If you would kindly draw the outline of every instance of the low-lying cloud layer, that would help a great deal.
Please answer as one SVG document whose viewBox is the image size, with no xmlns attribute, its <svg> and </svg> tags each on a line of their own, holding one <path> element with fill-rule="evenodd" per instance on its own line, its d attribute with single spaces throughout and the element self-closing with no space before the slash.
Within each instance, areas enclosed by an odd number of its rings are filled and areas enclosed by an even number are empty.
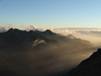
<svg viewBox="0 0 101 76">
<path fill-rule="evenodd" d="M 94 46 L 99 47 L 101 46 L 101 29 L 99 28 L 62 28 L 58 29 L 56 29 L 52 30 L 63 35 L 68 36 L 66 35 L 70 34 L 78 38 L 79 38 L 90 41 Z"/>
</svg>

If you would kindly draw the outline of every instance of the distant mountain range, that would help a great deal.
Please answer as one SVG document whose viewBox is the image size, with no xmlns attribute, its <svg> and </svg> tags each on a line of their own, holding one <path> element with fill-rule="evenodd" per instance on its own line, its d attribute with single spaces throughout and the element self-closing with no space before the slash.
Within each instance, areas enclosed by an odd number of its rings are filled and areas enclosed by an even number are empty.
<svg viewBox="0 0 101 76">
<path fill-rule="evenodd" d="M 78 38 L 89 41 L 96 47 L 97 47 L 101 46 L 101 28 L 49 28 L 51 30 L 56 33 L 66 36 L 70 34 L 77 38 Z M 14 29 L 19 28 L 21 30 L 26 30 L 27 31 L 34 30 L 32 31 L 37 30 L 45 30 L 48 28 L 37 27 L 36 27 L 32 25 L 22 25 L 22 28 L 19 24 L 19 26 L 15 25 L 5 25 L 5 28 L 2 24 L 2 27 L 0 24 L 0 32 L 4 32 L 8 30 L 13 27 Z"/>
</svg>

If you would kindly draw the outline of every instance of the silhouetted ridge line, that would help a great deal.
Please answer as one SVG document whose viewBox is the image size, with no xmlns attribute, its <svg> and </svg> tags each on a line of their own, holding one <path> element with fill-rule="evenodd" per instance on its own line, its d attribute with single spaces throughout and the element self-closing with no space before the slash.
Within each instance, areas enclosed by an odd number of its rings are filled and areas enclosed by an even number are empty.
<svg viewBox="0 0 101 76">
<path fill-rule="evenodd" d="M 49 30 L 43 31 L 33 30 L 35 31 L 30 30 L 32 31 L 23 31 L 18 29 L 14 29 L 12 28 L 8 30 L 8 31 L 0 33 L 0 42 L 2 42 L 2 44 L 1 45 L 5 43 L 5 46 L 7 43 L 7 46 L 9 42 L 9 45 L 14 46 L 16 45 L 19 46 L 21 45 L 26 46 L 24 45 L 28 46 L 29 45 L 30 46 L 34 44 L 32 43 L 36 40 L 43 40 L 48 43 L 55 43 L 64 39 L 66 39 L 66 38 Z"/>
<path fill-rule="evenodd" d="M 68 76 L 101 76 L 101 48 L 98 48 L 100 49 L 96 49 L 98 50 L 92 54 L 89 58 L 83 61 L 74 69 L 69 73 L 70 75 Z"/>
</svg>

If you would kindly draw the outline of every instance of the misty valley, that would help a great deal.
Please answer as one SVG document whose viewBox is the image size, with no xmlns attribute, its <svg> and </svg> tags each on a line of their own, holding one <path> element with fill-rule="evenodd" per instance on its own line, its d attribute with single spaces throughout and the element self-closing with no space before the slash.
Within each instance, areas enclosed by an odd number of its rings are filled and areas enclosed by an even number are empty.
<svg viewBox="0 0 101 76">
<path fill-rule="evenodd" d="M 41 30 L 35 29 L 27 31 L 25 30 L 21 30 L 17 28 L 11 28 L 7 30 L 2 30 L 0 33 L 0 76 L 39 76 L 80 76 L 82 75 L 77 75 L 72 69 L 76 67 L 84 60 L 90 57 L 93 53 L 97 51 L 96 49 L 99 48 L 100 44 L 95 46 L 94 42 L 90 42 L 88 35 L 93 37 L 93 33 L 95 38 L 96 35 L 99 35 L 100 38 L 100 32 L 98 31 L 93 31 L 87 32 L 87 29 L 85 32 L 85 30 L 81 32 L 80 30 L 78 31 L 75 29 L 72 29 L 73 32 L 75 30 L 75 33 L 71 33 L 69 33 L 70 30 L 66 29 L 69 31 L 64 33 L 67 35 L 63 35 L 62 31 L 60 30 L 58 31 L 62 32 L 60 34 L 57 30 L 49 29 L 43 31 Z M 87 35 L 86 38 L 84 38 L 85 34 Z M 72 73 L 76 74 L 75 75 L 70 74 Z M 77 33 L 79 32 L 79 36 L 78 34 L 74 34 Z M 88 36 L 88 40 L 87 38 Z M 69 34 L 66 34 L 67 33 Z"/>
</svg>

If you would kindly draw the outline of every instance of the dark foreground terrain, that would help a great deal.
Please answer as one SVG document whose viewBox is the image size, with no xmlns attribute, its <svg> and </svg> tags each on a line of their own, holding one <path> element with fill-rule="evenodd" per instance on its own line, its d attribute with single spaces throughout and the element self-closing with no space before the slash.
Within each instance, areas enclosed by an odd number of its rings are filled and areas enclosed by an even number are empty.
<svg viewBox="0 0 101 76">
<path fill-rule="evenodd" d="M 97 52 L 96 52 L 93 54 L 88 58 L 82 62 L 74 69 L 70 72 L 70 76 L 101 76 L 101 49 L 98 49 Z"/>
<path fill-rule="evenodd" d="M 92 47 L 90 43 L 87 41 L 79 39 L 76 38 L 71 35 L 69 35 L 66 37 L 60 35 L 52 32 L 50 30 L 42 31 L 34 30 L 36 31 L 24 31 L 16 29 L 9 29 L 8 31 L 0 33 L 0 76 L 67 76 L 68 74 L 67 75 L 68 70 L 69 70 L 75 66 L 84 59 L 87 58 L 92 51 Z M 95 73 L 100 73 L 100 71 L 95 71 L 99 69 L 100 69 L 100 62 L 100 50 L 93 55 L 87 60 L 83 62 L 75 69 L 77 71 L 73 71 L 73 72 L 72 76 L 88 76 L 88 75 L 86 75 L 88 70 L 89 71 Z M 93 72 L 92 67 L 93 65 L 95 72 Z M 90 75 L 89 76 L 94 76 L 92 75 L 88 74 Z M 83 65 L 84 67 L 81 66 Z M 83 75 L 80 74 L 82 73 Z M 97 61 L 99 62 L 96 62 Z"/>
</svg>

